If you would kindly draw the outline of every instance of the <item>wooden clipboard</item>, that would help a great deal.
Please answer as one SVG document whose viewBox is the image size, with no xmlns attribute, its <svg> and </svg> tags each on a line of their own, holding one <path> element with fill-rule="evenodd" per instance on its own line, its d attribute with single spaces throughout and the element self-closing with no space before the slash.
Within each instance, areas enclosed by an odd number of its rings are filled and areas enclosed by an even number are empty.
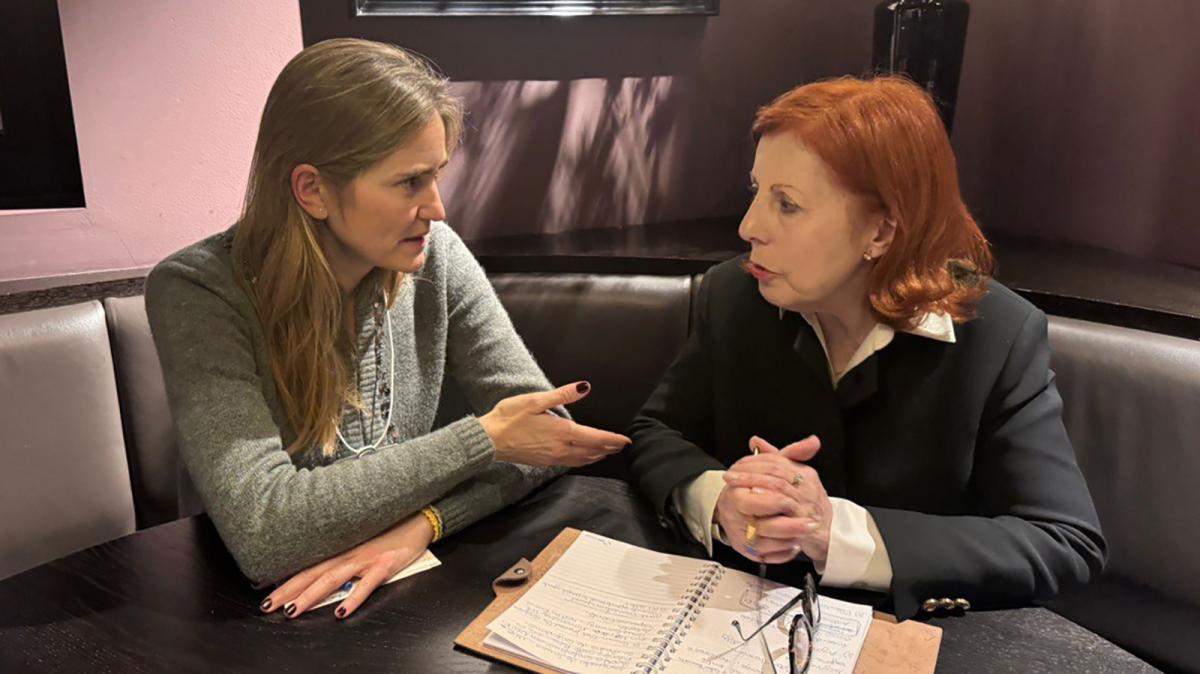
<svg viewBox="0 0 1200 674">
<path fill-rule="evenodd" d="M 922 674 L 934 672 L 942 634 L 941 628 L 912 621 L 897 623 L 894 617 L 876 611 L 855 669 L 855 674 Z M 566 528 L 530 563 L 518 563 L 492 585 L 497 598 L 456 637 L 455 644 L 472 652 L 540 674 L 560 674 L 555 671 L 530 662 L 509 653 L 486 646 L 483 642 L 488 634 L 487 625 L 511 606 L 548 571 L 580 534 L 578 529 Z M 502 579 L 518 578 L 530 573 L 532 578 L 520 584 L 506 585 Z"/>
</svg>

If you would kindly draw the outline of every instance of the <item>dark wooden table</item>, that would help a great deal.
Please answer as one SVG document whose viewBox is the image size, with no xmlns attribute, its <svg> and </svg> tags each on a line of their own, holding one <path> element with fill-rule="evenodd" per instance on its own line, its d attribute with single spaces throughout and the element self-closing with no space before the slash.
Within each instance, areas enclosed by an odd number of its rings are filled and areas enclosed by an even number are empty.
<svg viewBox="0 0 1200 674">
<path fill-rule="evenodd" d="M 564 526 L 577 527 L 666 552 L 694 555 L 699 548 L 672 539 L 625 482 L 573 476 L 558 480 L 516 506 L 432 547 L 443 566 L 382 588 L 350 619 L 335 622 L 331 606 L 289 622 L 281 614 L 263 615 L 256 608 L 264 592 L 253 589 L 227 553 L 210 521 L 203 515 L 159 526 L 78 553 L 0 582 L 0 672 L 178 672 L 249 671 L 324 672 L 333 670 L 437 673 L 513 671 L 508 667 L 453 648 L 453 639 L 491 600 L 490 582 L 519 557 L 533 558 Z M 938 672 L 1106 672 L 1155 670 L 1118 647 L 1053 613 L 1040 609 L 972 613 L 931 621 L 944 629 Z"/>
</svg>

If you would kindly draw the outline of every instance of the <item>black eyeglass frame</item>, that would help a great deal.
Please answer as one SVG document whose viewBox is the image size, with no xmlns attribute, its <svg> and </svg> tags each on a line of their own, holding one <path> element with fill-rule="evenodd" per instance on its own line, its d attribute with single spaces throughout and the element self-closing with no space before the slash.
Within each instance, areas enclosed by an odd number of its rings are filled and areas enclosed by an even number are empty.
<svg viewBox="0 0 1200 674">
<path fill-rule="evenodd" d="M 738 620 L 732 622 L 744 645 L 799 602 L 800 610 L 792 619 L 788 632 L 788 655 L 791 674 L 806 674 L 811 663 L 813 651 L 813 641 L 821 620 L 819 598 L 813 574 L 807 573 L 802 587 L 798 595 L 786 603 L 774 614 L 748 635 L 743 635 Z M 796 664 L 796 636 L 802 624 L 807 638 L 804 664 L 798 668 Z M 772 670 L 775 671 L 774 662 L 771 661 Z"/>
<path fill-rule="evenodd" d="M 791 674 L 806 674 L 812 661 L 815 634 L 820 621 L 819 599 L 812 576 L 809 573 L 806 577 L 801 604 L 801 610 L 792 618 L 789 634 L 788 654 Z M 796 638 L 801 625 L 805 631 L 807 647 L 804 656 L 803 665 L 797 667 Z"/>
</svg>

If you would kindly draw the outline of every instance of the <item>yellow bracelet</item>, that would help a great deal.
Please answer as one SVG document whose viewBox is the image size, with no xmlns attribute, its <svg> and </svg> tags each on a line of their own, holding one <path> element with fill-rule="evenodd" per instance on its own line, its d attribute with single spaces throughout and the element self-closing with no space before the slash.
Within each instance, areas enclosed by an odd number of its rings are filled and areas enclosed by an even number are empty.
<svg viewBox="0 0 1200 674">
<path fill-rule="evenodd" d="M 434 533 L 431 542 L 439 540 L 443 534 L 443 523 L 439 512 L 432 506 L 427 506 L 420 511 L 426 518 L 433 529 Z"/>
</svg>

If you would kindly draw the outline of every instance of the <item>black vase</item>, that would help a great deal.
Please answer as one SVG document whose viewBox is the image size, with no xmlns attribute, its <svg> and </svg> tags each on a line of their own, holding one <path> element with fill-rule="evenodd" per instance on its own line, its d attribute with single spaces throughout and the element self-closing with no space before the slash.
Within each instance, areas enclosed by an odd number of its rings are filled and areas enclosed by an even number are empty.
<svg viewBox="0 0 1200 674">
<path fill-rule="evenodd" d="M 960 76 L 970 7 L 968 0 L 886 0 L 875 7 L 872 67 L 876 73 L 896 73 L 906 75 L 931 94 L 936 104 L 948 134 L 951 131 Z"/>
</svg>

